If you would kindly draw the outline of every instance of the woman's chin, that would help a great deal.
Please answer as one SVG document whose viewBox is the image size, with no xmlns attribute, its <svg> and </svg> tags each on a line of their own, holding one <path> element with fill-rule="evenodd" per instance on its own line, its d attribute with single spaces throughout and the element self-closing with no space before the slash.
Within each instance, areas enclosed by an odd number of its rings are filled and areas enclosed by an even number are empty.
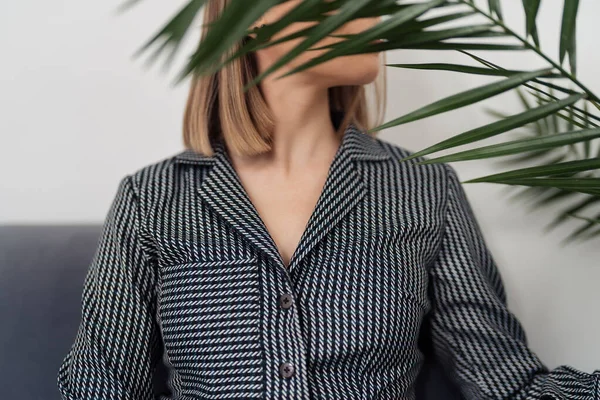
<svg viewBox="0 0 600 400">
<path fill-rule="evenodd" d="M 316 81 L 327 82 L 329 87 L 339 86 L 365 85 L 373 82 L 379 75 L 381 68 L 381 61 L 377 53 L 365 53 L 337 58 L 312 68 L 312 76 Z"/>
<path fill-rule="evenodd" d="M 350 85 L 365 85 L 371 83 L 375 81 L 380 71 L 379 65 L 377 63 L 374 67 L 368 68 L 363 68 L 357 71 L 352 75 L 347 77 Z"/>
<path fill-rule="evenodd" d="M 355 85 L 368 84 L 375 80 L 380 72 L 381 66 L 381 62 L 378 53 L 367 53 L 363 54 L 359 54 L 352 57 L 352 61 L 348 60 L 349 64 L 344 68 L 344 73 L 352 77 Z"/>
</svg>

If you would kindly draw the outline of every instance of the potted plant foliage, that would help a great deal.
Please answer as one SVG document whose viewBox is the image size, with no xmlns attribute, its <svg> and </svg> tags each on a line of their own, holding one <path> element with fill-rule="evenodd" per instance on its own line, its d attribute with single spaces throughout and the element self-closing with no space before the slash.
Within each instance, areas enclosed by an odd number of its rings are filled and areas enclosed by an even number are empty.
<svg viewBox="0 0 600 400">
<path fill-rule="evenodd" d="M 490 182 L 522 188 L 520 195 L 535 196 L 537 206 L 556 205 L 558 215 L 549 228 L 572 218 L 580 219 L 582 224 L 568 239 L 588 239 L 600 237 L 600 214 L 597 207 L 600 202 L 600 148 L 598 142 L 600 135 L 600 98 L 577 77 L 577 49 L 576 28 L 579 0 L 563 0 L 561 31 L 557 57 L 541 49 L 536 19 L 542 0 L 521 0 L 527 23 L 524 29 L 516 30 L 503 16 L 500 0 L 475 1 L 463 0 L 394 1 L 386 0 L 302 0 L 282 19 L 254 30 L 255 39 L 248 42 L 231 56 L 227 51 L 249 33 L 249 27 L 270 8 L 284 1 L 278 0 L 250 0 L 233 0 L 218 20 L 212 24 L 178 76 L 177 83 L 192 73 L 203 74 L 212 72 L 234 59 L 261 48 L 292 39 L 304 38 L 296 47 L 248 85 L 254 85 L 303 52 L 312 50 L 315 44 L 352 19 L 377 16 L 383 17 L 378 25 L 358 35 L 346 35 L 343 40 L 327 47 L 328 51 L 293 70 L 289 75 L 339 56 L 376 51 L 415 49 L 433 51 L 441 60 L 436 63 L 408 64 L 386 64 L 392 68 L 406 68 L 493 76 L 490 83 L 443 98 L 393 119 L 373 129 L 377 131 L 447 112 L 480 102 L 507 91 L 516 90 L 524 107 L 522 112 L 510 115 L 493 112 L 499 118 L 494 122 L 468 130 L 419 151 L 404 160 L 434 153 L 520 130 L 527 133 L 503 142 L 455 152 L 441 157 L 430 157 L 422 163 L 450 162 L 511 156 L 506 163 L 513 168 L 508 171 L 474 179 L 465 182 Z M 174 56 L 207 0 L 191 0 L 136 53 L 145 52 L 154 43 L 163 42 L 154 55 L 170 50 L 170 59 Z M 499 52 L 534 53 L 548 65 L 544 68 L 535 70 L 517 70 L 504 68 L 477 54 L 481 50 Z M 269 41 L 278 32 L 296 21 L 317 21 L 313 26 L 295 34 Z M 445 52 L 439 50 L 459 51 L 473 61 L 470 65 L 444 63 Z M 125 8 L 140 1 L 132 0 Z M 534 165 L 522 166 L 523 161 Z M 562 201 L 571 201 L 566 207 Z"/>
</svg>

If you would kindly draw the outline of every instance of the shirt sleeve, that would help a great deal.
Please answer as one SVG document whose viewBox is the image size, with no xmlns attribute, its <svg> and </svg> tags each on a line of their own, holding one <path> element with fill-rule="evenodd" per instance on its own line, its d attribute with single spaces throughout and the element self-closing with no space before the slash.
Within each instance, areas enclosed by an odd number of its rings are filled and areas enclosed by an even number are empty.
<svg viewBox="0 0 600 400">
<path fill-rule="evenodd" d="M 467 400 L 499 399 L 600 400 L 600 369 L 591 374 L 566 366 L 562 366 L 549 370 L 528 347 L 525 332 L 517 318 L 507 309 L 506 296 L 501 277 L 455 170 L 451 165 L 444 164 L 447 171 L 448 197 L 445 228 L 440 250 L 430 272 L 433 291 L 431 319 L 431 332 L 435 356 Z"/>
<path fill-rule="evenodd" d="M 83 286 L 81 319 L 73 344 L 61 363 L 57 378 L 58 388 L 64 400 L 153 400 L 153 387 L 152 380 L 155 367 L 161 355 L 158 328 L 155 316 L 155 265 L 151 240 L 143 232 L 138 202 L 131 176 L 126 176 L 120 182 L 102 229 L 97 249 L 89 267 Z"/>
</svg>

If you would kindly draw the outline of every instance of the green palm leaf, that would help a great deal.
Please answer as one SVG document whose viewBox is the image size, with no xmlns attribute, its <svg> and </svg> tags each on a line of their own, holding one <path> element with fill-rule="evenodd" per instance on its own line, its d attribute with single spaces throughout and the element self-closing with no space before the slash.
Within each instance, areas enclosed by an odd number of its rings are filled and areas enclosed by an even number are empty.
<svg viewBox="0 0 600 400">
<path fill-rule="evenodd" d="M 587 171 L 591 170 L 600 169 L 600 159 L 591 159 L 587 160 L 578 160 L 565 162 L 556 164 L 550 163 L 547 165 L 525 168 L 507 172 L 490 175 L 483 177 L 462 182 L 464 183 L 487 182 L 497 182 L 505 180 L 527 178 L 537 177 L 549 175 L 554 175 Z"/>
<path fill-rule="evenodd" d="M 589 197 L 585 197 L 581 200 L 560 213 L 557 217 L 544 227 L 544 231 L 548 231 L 556 227 L 562 223 L 568 220 L 569 216 L 576 212 L 582 211 L 592 205 L 600 203 L 600 198 L 596 197 Z"/>
<path fill-rule="evenodd" d="M 531 79 L 551 73 L 552 69 L 540 69 L 542 70 L 530 71 L 520 74 L 513 75 L 506 79 L 492 83 L 457 94 L 448 97 L 421 108 L 403 116 L 370 130 L 371 131 L 376 131 L 425 118 L 434 115 L 442 113 L 469 105 L 507 91 L 514 88 Z"/>
<path fill-rule="evenodd" d="M 224 54 L 241 38 L 247 33 L 250 25 L 260 18 L 265 12 L 280 1 L 276 0 L 253 0 L 253 7 L 248 7 L 239 1 L 233 1 L 226 7 L 218 21 L 213 23 L 206 36 L 197 49 L 192 55 L 188 64 L 179 76 L 176 82 L 181 82 L 188 74 L 195 70 L 199 74 L 204 73 L 219 62 L 220 58 Z"/>
<path fill-rule="evenodd" d="M 427 70 L 432 70 L 449 71 L 480 75 L 497 76 L 508 76 L 525 73 L 527 71 L 517 70 L 497 69 L 476 67 L 472 66 L 446 63 L 424 63 L 422 64 L 386 64 L 386 66 L 400 68 Z M 553 73 L 545 76 L 548 78 L 563 78 L 563 75 Z"/>
<path fill-rule="evenodd" d="M 143 52 L 147 50 L 153 43 L 157 42 L 160 38 L 164 37 L 165 39 L 163 43 L 154 53 L 149 60 L 150 62 L 156 59 L 159 54 L 171 45 L 172 49 L 167 61 L 166 65 L 170 64 L 178 50 L 182 41 L 196 16 L 205 4 L 207 0 L 191 0 L 161 29 L 149 40 L 134 53 L 134 57 L 138 57 Z M 137 3 L 141 0 L 132 0 L 124 5 L 123 9 L 128 8 Z"/>
<path fill-rule="evenodd" d="M 564 4 L 560 39 L 559 54 L 559 62 L 562 63 L 567 53 L 573 53 L 575 41 L 576 22 L 579 3 L 579 0 L 564 0 Z"/>
<path fill-rule="evenodd" d="M 444 162 L 463 161 L 496 157 L 513 154 L 518 154 L 527 151 L 532 151 L 563 146 L 573 143 L 594 139 L 600 137 L 600 128 L 590 129 L 563 133 L 554 135 L 513 141 L 497 144 L 460 152 L 449 155 L 417 162 L 416 164 L 428 164 Z M 403 161 L 408 160 L 409 156 L 401 160 Z"/>
<path fill-rule="evenodd" d="M 438 143 L 423 150 L 414 153 L 403 160 L 407 160 L 443 150 L 485 139 L 508 131 L 538 120 L 552 114 L 565 107 L 574 103 L 583 97 L 582 93 L 556 102 L 547 104 L 498 121 L 463 133 Z"/>
<path fill-rule="evenodd" d="M 539 47 L 539 38 L 537 32 L 536 20 L 540 5 L 542 0 L 522 0 L 524 7 L 526 15 L 526 36 L 532 36 L 535 44 Z"/>
<path fill-rule="evenodd" d="M 500 2 L 499 0 L 488 0 L 488 4 L 490 11 L 494 12 L 501 21 L 503 19 Z"/>
<path fill-rule="evenodd" d="M 370 0 L 355 0 L 352 2 L 347 2 L 343 4 L 338 13 L 322 21 L 315 29 L 312 36 L 308 37 L 288 53 L 282 57 L 269 68 L 258 76 L 243 88 L 246 90 L 253 85 L 258 84 L 261 80 L 292 60 L 316 43 L 323 37 L 339 28 L 347 21 L 353 17 L 364 8 L 369 5 Z M 440 4 L 443 2 L 438 0 L 434 2 Z M 291 18 L 291 12 L 287 17 Z"/>
<path fill-rule="evenodd" d="M 301 65 L 281 77 L 284 77 L 338 57 L 356 53 L 356 48 L 364 47 L 374 40 L 382 37 L 385 33 L 414 19 L 435 7 L 444 3 L 444 0 L 433 0 L 422 4 L 417 4 L 401 10 L 396 13 L 393 17 L 383 21 L 374 27 L 358 35 L 353 35 L 351 38 L 337 44 L 333 49 L 321 56 L 315 58 L 308 62 Z"/>
</svg>

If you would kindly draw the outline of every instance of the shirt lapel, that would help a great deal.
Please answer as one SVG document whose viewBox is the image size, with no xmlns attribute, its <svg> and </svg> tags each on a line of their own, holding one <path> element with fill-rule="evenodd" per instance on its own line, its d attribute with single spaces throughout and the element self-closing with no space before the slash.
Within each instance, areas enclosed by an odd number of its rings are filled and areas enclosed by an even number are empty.
<svg viewBox="0 0 600 400">
<path fill-rule="evenodd" d="M 326 180 L 321 193 L 290 262 L 289 268 L 291 272 L 301 261 L 361 200 L 366 194 L 367 188 L 355 163 L 363 161 L 376 162 L 392 159 L 390 155 L 373 137 L 362 132 L 354 125 L 350 124 L 344 133 L 341 144 L 330 166 Z M 214 146 L 215 154 L 211 156 L 206 156 L 187 150 L 176 156 L 176 162 L 211 165 L 197 189 L 198 194 L 207 204 L 212 209 L 252 244 L 278 265 L 285 269 L 283 260 L 273 240 L 243 186 L 221 141 L 217 141 Z"/>
<path fill-rule="evenodd" d="M 355 208 L 366 194 L 367 188 L 354 163 L 358 155 L 368 158 L 376 155 L 368 152 L 367 142 L 368 136 L 358 131 L 355 127 L 350 127 L 344 133 L 341 144 L 330 166 L 324 186 L 295 251 L 290 261 L 289 270 L 293 271 L 303 259 L 344 217 Z"/>
</svg>

